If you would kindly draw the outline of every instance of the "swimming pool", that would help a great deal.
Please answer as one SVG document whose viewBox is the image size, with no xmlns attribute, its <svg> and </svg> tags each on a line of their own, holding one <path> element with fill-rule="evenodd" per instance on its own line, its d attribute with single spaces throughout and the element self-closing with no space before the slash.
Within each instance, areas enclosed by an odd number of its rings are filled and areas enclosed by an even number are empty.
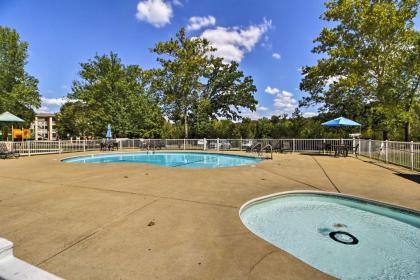
<svg viewBox="0 0 420 280">
<path fill-rule="evenodd" d="M 106 154 L 99 154 L 67 158 L 62 160 L 63 162 L 72 163 L 143 163 L 170 167 L 187 168 L 215 168 L 249 165 L 255 164 L 261 161 L 259 158 L 235 155 L 231 155 L 214 153 L 190 152 L 160 152 L 150 153 L 140 152 L 138 153 L 128 153 Z"/>
<path fill-rule="evenodd" d="M 413 210 L 350 196 L 318 192 L 288 192 L 256 199 L 249 202 L 242 206 L 240 212 L 240 217 L 245 226 L 255 234 L 270 243 L 288 252 L 312 266 L 326 273 L 341 279 L 420 279 L 420 212 Z"/>
</svg>

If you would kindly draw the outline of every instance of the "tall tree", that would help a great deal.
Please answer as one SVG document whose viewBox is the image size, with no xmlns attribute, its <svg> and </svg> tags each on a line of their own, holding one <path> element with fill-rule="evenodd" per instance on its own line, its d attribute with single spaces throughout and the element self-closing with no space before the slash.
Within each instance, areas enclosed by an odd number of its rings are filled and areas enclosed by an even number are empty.
<svg viewBox="0 0 420 280">
<path fill-rule="evenodd" d="M 322 103 L 321 111 L 327 111 L 336 115 L 343 115 L 357 119 L 365 123 L 376 124 L 384 133 L 383 137 L 386 138 L 389 131 L 408 124 L 415 119 L 415 109 L 419 101 L 419 91 L 418 82 L 419 78 L 418 55 L 419 34 L 414 28 L 413 19 L 416 15 L 419 5 L 419 0 L 331 0 L 326 3 L 326 10 L 320 18 L 334 23 L 333 27 L 323 29 L 320 34 L 315 40 L 317 44 L 313 49 L 314 53 L 323 55 L 313 67 L 304 67 L 303 72 L 304 76 L 300 85 L 301 90 L 307 91 L 310 95 L 301 101 L 300 106 L 308 106 L 314 103 Z"/>
<path fill-rule="evenodd" d="M 242 107 L 254 110 L 257 103 L 253 96 L 256 90 L 251 77 L 244 77 L 243 71 L 238 70 L 238 63 L 224 64 L 221 58 L 216 58 L 211 54 L 215 50 L 205 38 L 191 38 L 187 36 L 185 29 L 181 29 L 175 37 L 166 42 L 157 43 L 152 51 L 159 55 L 158 60 L 162 67 L 154 70 L 154 79 L 151 88 L 157 98 L 162 101 L 165 112 L 170 119 L 176 122 L 182 122 L 184 126 L 184 136 L 188 138 L 188 124 L 191 119 L 195 121 L 205 121 L 220 117 L 231 119 L 240 119 L 238 112 Z"/>
<path fill-rule="evenodd" d="M 0 113 L 8 111 L 24 119 L 28 123 L 32 122 L 34 115 L 34 109 L 40 107 L 41 102 L 38 90 L 38 80 L 25 71 L 25 67 L 28 57 L 28 43 L 20 40 L 19 34 L 13 29 L 0 26 Z"/>
<path fill-rule="evenodd" d="M 114 136 L 121 137 L 133 136 L 138 137 L 159 137 L 160 127 L 163 122 L 163 118 L 157 104 L 146 94 L 145 89 L 146 80 L 141 69 L 135 65 L 124 66 L 114 52 L 109 55 L 97 56 L 93 59 L 81 64 L 80 79 L 73 82 L 72 90 L 68 95 L 68 99 L 75 102 L 62 107 L 59 117 L 59 127 L 65 135 L 69 133 L 73 136 L 105 136 L 106 125 L 111 123 Z M 79 122 L 80 129 L 66 132 L 66 129 L 71 130 L 76 127 L 67 122 Z"/>
</svg>

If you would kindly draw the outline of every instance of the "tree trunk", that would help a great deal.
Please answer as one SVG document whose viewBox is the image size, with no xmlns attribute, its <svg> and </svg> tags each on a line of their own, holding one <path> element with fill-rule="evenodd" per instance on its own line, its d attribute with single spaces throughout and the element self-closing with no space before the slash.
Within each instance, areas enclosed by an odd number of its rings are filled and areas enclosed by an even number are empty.
<svg viewBox="0 0 420 280">
<path fill-rule="evenodd" d="M 385 130 L 383 132 L 383 140 L 388 140 L 388 132 L 389 131 Z"/>
<path fill-rule="evenodd" d="M 185 134 L 184 136 L 186 140 L 188 137 L 188 122 L 187 117 L 187 113 L 185 110 L 184 115 L 184 129 Z"/>
<path fill-rule="evenodd" d="M 408 142 L 410 141 L 410 131 L 411 129 L 410 122 L 406 122 L 404 126 L 404 129 L 405 141 Z"/>
</svg>

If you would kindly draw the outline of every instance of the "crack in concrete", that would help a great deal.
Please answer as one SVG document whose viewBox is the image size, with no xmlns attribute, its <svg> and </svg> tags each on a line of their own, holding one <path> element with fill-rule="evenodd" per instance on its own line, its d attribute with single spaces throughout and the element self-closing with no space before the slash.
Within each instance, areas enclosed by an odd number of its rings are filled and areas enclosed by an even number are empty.
<svg viewBox="0 0 420 280">
<path fill-rule="evenodd" d="M 147 207 L 159 200 L 157 199 L 148 203 L 125 214 L 121 217 L 119 217 L 108 223 L 103 225 L 98 228 L 93 232 L 79 239 L 67 246 L 61 250 L 43 260 L 36 265 L 39 266 L 47 262 L 57 256 L 77 245 L 88 239 L 93 236 L 99 232 L 104 230 L 110 226 L 114 224 L 122 221 L 131 215 L 138 211 L 142 210 Z"/>
<path fill-rule="evenodd" d="M 86 236 L 85 236 L 73 243 L 61 250 L 54 254 L 43 260 L 37 264 L 35 265 L 38 266 L 39 266 L 43 264 L 48 261 L 64 252 L 80 243 L 94 235 L 101 230 L 99 229 L 95 231 Z"/>
<path fill-rule="evenodd" d="M 338 193 L 342 193 L 341 192 L 335 183 L 334 183 L 325 170 L 317 160 L 312 156 L 310 157 L 316 162 L 319 167 L 323 172 L 326 177 L 334 188 L 335 188 Z"/>
<path fill-rule="evenodd" d="M 274 253 L 279 252 L 276 250 L 272 250 L 274 251 L 271 251 L 263 255 L 256 263 L 252 265 L 250 269 L 248 274 L 251 274 L 256 267 L 266 258 Z"/>
<path fill-rule="evenodd" d="M 217 235 L 214 237 L 219 238 L 226 238 L 240 236 L 246 235 L 250 235 L 250 232 L 242 232 L 240 233 L 235 233 L 227 234 Z"/>
<path fill-rule="evenodd" d="M 224 204 L 209 202 L 198 201 L 185 199 L 170 197 L 161 196 L 158 198 L 164 199 L 181 201 L 186 202 L 195 203 L 199 204 L 206 205 L 214 206 L 227 208 L 238 209 L 239 207 L 237 206 Z"/>
<path fill-rule="evenodd" d="M 40 180 L 36 180 L 22 179 L 23 180 L 31 182 L 35 182 L 43 184 L 56 185 L 63 186 L 61 187 L 66 187 L 86 189 L 107 192 L 112 192 L 126 194 L 141 196 L 157 198 L 164 199 L 180 201 L 188 202 L 221 207 L 229 208 L 233 208 L 235 209 L 240 208 L 237 206 L 210 202 L 190 200 L 173 197 L 166 196 L 162 196 L 150 194 L 138 192 L 123 191 L 119 190 L 99 188 L 95 187 L 83 186 L 56 183 L 46 182 Z M 4 178 L 18 180 L 22 180 L 19 178 L 17 178 L 5 176 L 0 176 L 0 178 Z"/>
<path fill-rule="evenodd" d="M 275 175 L 289 180 L 306 186 L 322 191 L 324 191 L 324 190 L 308 183 L 303 182 L 299 180 L 292 178 L 288 176 L 271 171 L 263 168 L 260 168 L 267 172 Z"/>
</svg>

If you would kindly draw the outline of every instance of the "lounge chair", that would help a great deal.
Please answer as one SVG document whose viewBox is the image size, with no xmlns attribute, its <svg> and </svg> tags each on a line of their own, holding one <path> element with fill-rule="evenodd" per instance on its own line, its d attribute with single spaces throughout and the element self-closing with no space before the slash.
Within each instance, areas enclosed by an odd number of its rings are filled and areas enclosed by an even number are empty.
<svg viewBox="0 0 420 280">
<path fill-rule="evenodd" d="M 280 152 L 281 150 L 281 145 L 282 147 L 281 141 L 278 140 L 276 141 L 272 144 L 272 148 L 273 152 Z"/>
<path fill-rule="evenodd" d="M 279 149 L 281 153 L 287 152 L 288 151 L 292 151 L 293 149 L 292 150 L 293 143 L 291 146 L 290 140 L 282 140 L 280 145 L 280 149 Z"/>
<path fill-rule="evenodd" d="M 155 148 L 160 149 L 165 148 L 166 146 L 164 142 L 165 141 L 160 140 L 155 143 Z"/>
<path fill-rule="evenodd" d="M 100 151 L 107 151 L 107 147 L 108 148 L 107 146 L 108 145 L 102 142 L 101 144 L 100 142 Z"/>
<path fill-rule="evenodd" d="M 324 149 L 324 153 L 332 154 L 330 153 L 333 152 L 334 149 L 332 144 L 330 143 L 325 143 L 324 146 L 323 151 Z"/>
<path fill-rule="evenodd" d="M 246 152 L 260 152 L 262 148 L 262 144 L 258 142 L 249 147 L 247 147 Z"/>
<path fill-rule="evenodd" d="M 358 157 L 359 153 L 359 144 L 355 144 L 357 145 L 355 147 L 351 147 L 350 150 L 355 154 L 356 158 Z"/>
<path fill-rule="evenodd" d="M 150 148 L 150 141 L 148 140 L 143 140 L 145 141 L 141 141 L 139 145 L 140 150 L 141 149 L 144 149 L 149 150 Z"/>
</svg>

